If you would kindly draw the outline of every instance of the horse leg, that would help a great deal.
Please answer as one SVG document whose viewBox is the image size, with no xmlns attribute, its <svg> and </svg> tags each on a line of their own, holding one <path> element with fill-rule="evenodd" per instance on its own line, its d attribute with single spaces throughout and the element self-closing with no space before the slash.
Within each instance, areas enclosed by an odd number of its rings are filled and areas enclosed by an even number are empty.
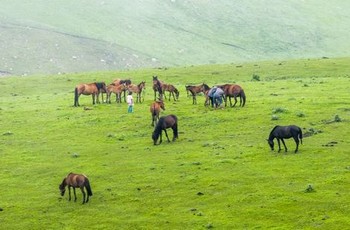
<svg viewBox="0 0 350 230">
<path fill-rule="evenodd" d="M 159 144 L 163 143 L 162 142 L 162 129 L 160 132 L 160 140 Z"/>
<path fill-rule="evenodd" d="M 295 141 L 296 145 L 295 153 L 297 153 L 299 144 L 299 140 L 297 135 L 296 137 L 293 137 Z"/>
<path fill-rule="evenodd" d="M 82 204 L 86 203 L 85 202 L 86 192 L 85 194 L 84 187 L 82 187 L 80 188 L 83 195 L 83 200 Z M 86 202 L 87 202 L 87 201 L 86 200 Z"/>
<path fill-rule="evenodd" d="M 76 190 L 74 186 L 73 188 L 74 196 L 74 202 L 76 202 L 77 198 L 76 194 Z"/>
<path fill-rule="evenodd" d="M 281 140 L 284 146 L 285 150 L 285 152 L 287 152 L 287 148 L 285 144 L 283 137 Z"/>
<path fill-rule="evenodd" d="M 232 98 L 233 97 L 229 96 L 230 107 L 233 107 L 232 102 Z"/>
<path fill-rule="evenodd" d="M 277 138 L 278 146 L 279 147 L 278 152 L 282 151 L 281 150 L 280 144 L 280 140 L 281 139 Z"/>
<path fill-rule="evenodd" d="M 71 186 L 68 186 L 69 196 L 69 201 L 71 201 Z"/>
<path fill-rule="evenodd" d="M 85 203 L 88 203 L 89 199 L 89 192 L 86 196 L 86 200 Z"/>
<path fill-rule="evenodd" d="M 165 134 L 167 138 L 168 142 L 170 142 L 170 140 L 167 133 L 166 129 L 164 129 Z"/>
<path fill-rule="evenodd" d="M 154 128 L 155 123 L 155 119 L 156 119 L 154 115 L 152 115 L 152 119 L 151 126 L 153 126 Z"/>
<path fill-rule="evenodd" d="M 235 94 L 234 97 L 235 102 L 233 106 L 231 107 L 234 107 L 236 105 L 237 101 L 237 96 Z"/>
<path fill-rule="evenodd" d="M 173 134 L 173 141 L 174 141 L 178 138 L 177 131 L 177 125 L 173 127 L 172 126 Z"/>
<path fill-rule="evenodd" d="M 100 104 L 99 97 L 100 93 L 99 90 L 96 94 L 96 103 L 99 104 Z"/>
<path fill-rule="evenodd" d="M 92 97 L 92 104 L 95 104 L 95 94 L 93 92 Z"/>
<path fill-rule="evenodd" d="M 78 90 L 79 89 L 75 88 L 74 102 L 74 106 L 79 106 L 79 99 L 80 93 L 79 95 Z"/>
</svg>

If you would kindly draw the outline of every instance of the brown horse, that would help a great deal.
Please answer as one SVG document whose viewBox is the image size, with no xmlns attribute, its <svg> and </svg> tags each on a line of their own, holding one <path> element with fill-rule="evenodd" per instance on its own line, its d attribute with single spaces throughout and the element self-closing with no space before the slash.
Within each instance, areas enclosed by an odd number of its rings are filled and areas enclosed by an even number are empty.
<svg viewBox="0 0 350 230">
<path fill-rule="evenodd" d="M 162 100 L 158 100 L 158 101 L 153 102 L 150 107 L 151 117 L 152 115 L 152 121 L 151 125 L 154 126 L 156 125 L 159 119 L 159 116 L 161 109 L 164 110 L 165 110 L 165 106 L 163 101 Z"/>
<path fill-rule="evenodd" d="M 174 115 L 170 115 L 161 117 L 160 118 L 152 134 L 152 138 L 155 146 L 156 145 L 159 137 L 160 137 L 159 145 L 160 144 L 162 143 L 162 131 L 164 130 L 165 133 L 167 138 L 168 142 L 170 142 L 166 129 L 171 128 L 173 131 L 173 141 L 175 141 L 178 137 L 178 126 L 177 117 Z"/>
<path fill-rule="evenodd" d="M 237 97 L 241 98 L 240 99 L 240 106 L 244 107 L 246 100 L 246 96 L 241 86 L 234 84 L 226 84 L 218 86 L 219 87 L 224 91 L 225 99 L 225 107 L 227 104 L 227 98 L 229 98 L 231 108 L 232 107 L 234 107 L 236 105 L 237 101 Z M 235 102 L 232 106 L 232 103 L 231 98 L 234 97 Z"/>
<path fill-rule="evenodd" d="M 163 99 L 163 95 L 162 84 L 163 84 L 158 78 L 158 76 L 153 76 L 153 87 L 152 87 L 154 91 L 154 101 L 156 101 L 157 97 L 156 93 L 157 94 L 158 92 L 158 97 L 161 99 Z"/>
<path fill-rule="evenodd" d="M 107 100 L 106 98 L 107 103 L 111 103 L 111 95 L 112 93 L 116 94 L 116 101 L 117 103 L 121 103 L 121 95 L 127 88 L 125 84 L 120 84 L 116 85 L 113 83 L 107 86 Z"/>
<path fill-rule="evenodd" d="M 101 91 L 107 91 L 106 88 L 106 84 L 103 82 L 93 82 L 95 83 L 84 84 L 80 84 L 75 87 L 74 107 L 75 106 L 79 106 L 79 97 L 81 94 L 86 95 L 92 95 L 92 104 L 99 103 L 99 95 Z"/>
<path fill-rule="evenodd" d="M 166 99 L 165 95 L 165 91 L 168 91 L 169 93 L 169 102 L 170 100 L 172 95 L 174 100 L 174 101 L 178 100 L 179 96 L 179 92 L 175 86 L 170 84 L 167 84 L 163 83 L 162 86 L 162 91 L 164 94 L 165 99 Z"/>
<path fill-rule="evenodd" d="M 144 102 L 144 97 L 143 99 L 141 94 L 143 90 L 144 88 L 145 90 L 145 82 L 143 81 L 137 85 L 133 84 L 131 84 L 127 87 L 127 91 L 130 92 L 135 93 L 137 95 L 136 98 L 136 102 L 142 103 L 143 100 Z"/>
<path fill-rule="evenodd" d="M 196 85 L 186 85 L 185 87 L 187 92 L 190 92 L 193 99 L 193 104 L 197 104 L 196 95 L 202 92 L 204 93 L 204 91 L 208 88 L 210 87 L 208 86 L 207 85 L 203 83 L 204 84 Z"/>
<path fill-rule="evenodd" d="M 202 86 L 202 92 L 203 92 L 205 96 L 205 100 L 204 104 L 205 106 L 209 106 L 212 102 L 210 99 L 209 95 L 208 95 L 210 91 L 212 88 L 211 89 L 208 85 L 204 84 Z"/>
<path fill-rule="evenodd" d="M 125 84 L 127 86 L 131 85 L 132 83 L 133 82 L 129 79 L 117 79 L 113 80 L 112 84 L 118 85 Z M 123 91 L 123 94 L 124 102 L 126 102 L 126 89 L 127 91 L 126 87 Z"/>
<path fill-rule="evenodd" d="M 76 201 L 77 200 L 75 187 L 76 188 L 80 188 L 81 191 L 83 195 L 83 204 L 88 202 L 89 200 L 89 196 L 92 196 L 92 192 L 88 178 L 84 175 L 81 174 L 69 173 L 63 180 L 59 187 L 61 194 L 61 196 L 64 196 L 65 192 L 65 187 L 68 186 L 69 194 L 69 202 L 71 199 L 71 187 L 73 187 L 74 197 L 75 197 L 74 201 Z M 85 187 L 87 192 L 87 197 L 85 201 L 86 194 L 84 190 L 84 186 Z"/>
</svg>

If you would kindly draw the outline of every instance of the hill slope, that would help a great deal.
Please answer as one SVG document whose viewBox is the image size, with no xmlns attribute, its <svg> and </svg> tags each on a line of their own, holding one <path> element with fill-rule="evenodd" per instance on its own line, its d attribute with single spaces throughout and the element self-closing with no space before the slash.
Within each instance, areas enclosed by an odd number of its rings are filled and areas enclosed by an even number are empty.
<svg viewBox="0 0 350 230">
<path fill-rule="evenodd" d="M 346 39 L 350 36 L 348 26 L 350 22 L 349 10 L 350 3 L 340 0 L 319 2 L 314 0 L 306 1 L 270 1 L 266 0 L 240 1 L 177 0 L 161 1 L 150 0 L 116 1 L 99 1 L 73 2 L 67 0 L 57 1 L 34 0 L 29 2 L 15 0 L 0 3 L 0 49 L 0 74 L 23 74 L 67 72 L 135 68 L 142 67 L 172 66 L 215 63 L 226 63 L 253 60 L 330 56 L 349 56 L 350 46 Z"/>
</svg>

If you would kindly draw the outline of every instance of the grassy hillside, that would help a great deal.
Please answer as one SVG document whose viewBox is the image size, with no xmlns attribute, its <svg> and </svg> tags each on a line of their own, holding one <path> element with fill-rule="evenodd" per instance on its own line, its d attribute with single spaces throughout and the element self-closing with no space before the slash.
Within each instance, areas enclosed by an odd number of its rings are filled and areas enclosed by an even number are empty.
<svg viewBox="0 0 350 230">
<path fill-rule="evenodd" d="M 349 139 L 349 59 L 326 59 L 247 63 L 240 65 L 217 65 L 175 68 L 166 68 L 132 71 L 21 77 L 0 77 L 0 141 L 1 175 L 0 217 L 1 227 L 5 229 L 76 229 L 80 228 L 107 229 L 111 228 L 126 229 L 270 229 L 342 229 L 349 224 Z M 126 114 L 127 104 L 100 104 L 93 106 L 89 96 L 80 96 L 81 107 L 73 107 L 73 88 L 78 83 L 104 80 L 108 82 L 121 77 L 129 77 L 135 82 L 146 81 L 145 103 L 135 105 L 135 113 Z M 179 139 L 175 142 L 153 146 L 151 138 L 152 129 L 149 106 L 153 99 L 150 80 L 155 73 L 164 81 L 175 85 L 180 91 L 180 101 L 167 103 L 162 115 L 175 113 L 179 119 Z M 186 97 L 185 85 L 191 83 L 198 84 L 204 82 L 210 85 L 235 82 L 243 87 L 247 95 L 247 105 L 243 108 L 236 107 L 216 110 L 202 106 L 205 98 L 198 96 L 198 105 L 192 105 L 192 99 Z M 298 154 L 292 152 L 295 146 L 292 140 L 285 141 L 290 151 L 278 153 L 270 151 L 266 141 L 270 130 L 276 125 L 297 124 L 303 129 L 304 138 Z M 68 202 L 67 195 L 62 198 L 57 186 L 70 171 L 84 173 L 89 177 L 94 195 L 88 204 L 81 205 L 82 194 L 77 190 L 78 203 Z"/>
<path fill-rule="evenodd" d="M 246 61 L 331 56 L 329 57 L 349 56 L 350 47 L 347 41 L 349 34 L 348 26 L 350 22 L 348 1 L 320 1 L 270 1 L 264 0 L 244 1 L 186 1 L 182 0 L 160 1 L 149 0 L 145 1 L 98 1 L 74 2 L 65 0 L 59 1 L 48 1 L 35 0 L 26 2 L 15 0 L 0 3 L 0 25 L 2 33 L 0 35 L 0 71 L 4 74 L 54 73 L 125 69 L 131 68 L 163 66 L 180 66 L 196 64 L 241 62 Z"/>
</svg>

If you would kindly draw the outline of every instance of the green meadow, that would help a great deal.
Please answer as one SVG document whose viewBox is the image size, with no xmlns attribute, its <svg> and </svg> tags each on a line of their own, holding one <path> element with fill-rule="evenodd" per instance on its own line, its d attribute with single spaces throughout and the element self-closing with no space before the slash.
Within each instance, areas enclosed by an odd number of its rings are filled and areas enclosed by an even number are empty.
<svg viewBox="0 0 350 230">
<path fill-rule="evenodd" d="M 164 68 L 117 72 L 105 72 L 0 78 L 0 160 L 0 211 L 1 229 L 271 229 L 343 229 L 350 224 L 349 185 L 350 173 L 349 151 L 350 79 L 349 58 L 314 59 L 181 67 L 177 68 Z M 99 104 L 92 105 L 90 96 L 80 96 L 80 107 L 73 107 L 73 92 L 76 84 L 97 81 L 111 82 L 117 78 L 129 78 L 135 83 L 146 81 L 145 98 L 143 104 L 135 104 L 134 113 L 128 115 L 126 103 Z M 149 106 L 153 100 L 152 75 L 156 75 L 164 82 L 174 84 L 180 91 L 179 101 L 166 101 L 162 115 L 175 114 L 179 120 L 179 139 L 169 144 L 164 136 L 162 145 L 154 146 L 151 138 L 152 130 Z M 211 85 L 226 83 L 236 83 L 243 87 L 247 96 L 246 106 L 220 109 L 205 108 L 203 94 L 197 97 L 198 105 L 192 105 L 192 99 L 186 96 L 185 85 L 204 83 Z M 304 137 L 298 153 L 294 154 L 295 144 L 292 139 L 286 140 L 288 152 L 271 151 L 266 140 L 274 125 L 284 125 L 295 124 L 302 128 Z M 82 205 L 82 193 L 77 189 L 78 202 L 69 202 L 67 194 L 61 198 L 58 186 L 69 172 L 83 173 L 89 177 L 93 193 L 89 203 Z"/>
</svg>

